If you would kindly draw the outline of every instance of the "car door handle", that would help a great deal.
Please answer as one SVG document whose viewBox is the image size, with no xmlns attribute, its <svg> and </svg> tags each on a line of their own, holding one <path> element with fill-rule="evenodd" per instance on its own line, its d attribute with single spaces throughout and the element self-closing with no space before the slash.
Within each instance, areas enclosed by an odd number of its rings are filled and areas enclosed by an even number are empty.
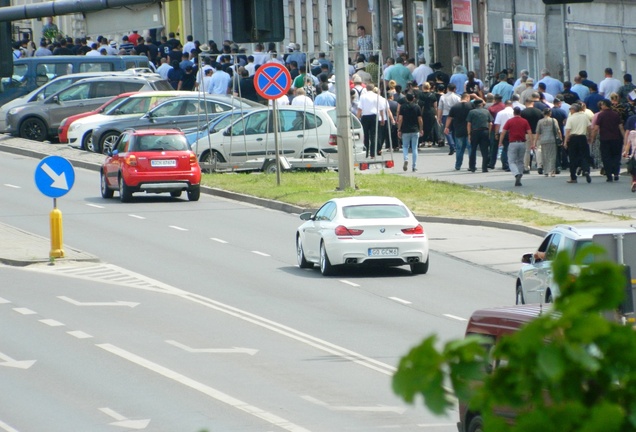
<svg viewBox="0 0 636 432">
<path fill-rule="evenodd" d="M 302 134 L 298 135 L 297 134 L 297 138 L 302 138 L 305 136 Z"/>
<path fill-rule="evenodd" d="M 263 141 L 263 138 L 257 138 L 256 141 L 261 142 L 259 141 Z"/>
</svg>

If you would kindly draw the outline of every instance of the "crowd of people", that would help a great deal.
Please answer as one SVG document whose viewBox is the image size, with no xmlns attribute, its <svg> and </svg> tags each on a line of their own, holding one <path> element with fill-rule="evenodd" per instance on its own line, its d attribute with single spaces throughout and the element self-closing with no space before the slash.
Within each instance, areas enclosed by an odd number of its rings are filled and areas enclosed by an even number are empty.
<svg viewBox="0 0 636 432">
<path fill-rule="evenodd" d="M 547 69 L 541 70 L 541 77 L 535 80 L 527 70 L 521 70 L 517 78 L 511 69 L 503 70 L 489 87 L 472 71 L 466 70 L 459 58 L 453 58 L 452 75 L 443 72 L 443 64 L 436 62 L 429 66 L 421 55 L 418 61 L 404 54 L 381 61 L 380 51 L 373 51 L 372 40 L 363 26 L 358 26 L 357 50 L 348 65 L 351 112 L 361 120 L 367 157 L 373 159 L 389 148 L 404 151 L 404 170 L 417 170 L 418 149 L 449 145 L 449 155 L 455 155 L 454 170 L 461 170 L 467 153 L 469 171 L 477 172 L 477 149 L 481 156 L 481 173 L 494 169 L 499 159 L 502 169 L 515 175 L 515 186 L 521 186 L 521 178 L 535 169 L 540 176 L 555 177 L 563 170 L 569 170 L 568 183 L 577 183 L 580 177 L 591 183 L 590 170 L 598 169 L 608 182 L 619 181 L 621 158 L 636 155 L 636 89 L 630 74 L 625 74 L 622 81 L 614 78 L 612 68 L 604 69 L 605 77 L 598 85 L 590 80 L 586 71 L 580 71 L 571 82 L 561 82 Z M 265 103 L 256 90 L 253 77 L 258 68 L 269 61 L 287 66 L 293 81 L 289 93 L 270 103 L 300 106 L 336 106 L 334 65 L 322 52 L 312 59 L 294 43 L 287 44 L 285 53 L 278 55 L 275 42 L 265 46 L 259 43 L 251 54 L 228 39 L 219 48 L 213 40 L 204 45 L 188 34 L 184 45 L 173 32 L 157 41 L 142 36 L 135 30 L 116 41 L 100 36 L 93 42 L 88 38 L 64 38 L 49 18 L 44 28 L 45 35 L 57 35 L 52 41 L 43 37 L 39 47 L 27 40 L 14 43 L 14 57 L 53 55 L 145 55 L 164 79 L 168 80 L 174 89 L 206 92 L 212 94 L 230 94 Z M 632 176 L 632 191 L 636 193 L 636 171 Z"/>
</svg>

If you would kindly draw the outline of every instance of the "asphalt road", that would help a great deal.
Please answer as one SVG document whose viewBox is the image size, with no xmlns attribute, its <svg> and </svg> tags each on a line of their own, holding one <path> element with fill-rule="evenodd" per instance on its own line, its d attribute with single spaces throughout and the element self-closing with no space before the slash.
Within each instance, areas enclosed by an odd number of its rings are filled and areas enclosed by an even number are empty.
<svg viewBox="0 0 636 432">
<path fill-rule="evenodd" d="M 407 268 L 344 273 L 334 278 L 323 278 L 317 270 L 301 270 L 296 266 L 293 233 L 300 222 L 296 216 L 205 195 L 196 203 L 165 197 L 141 196 L 131 205 L 99 198 L 98 173 L 76 168 L 76 182 L 71 192 L 57 202 L 64 217 L 64 242 L 100 257 L 102 264 L 39 266 L 17 269 L 1 267 L 0 314 L 0 351 L 3 361 L 37 360 L 27 369 L 0 367 L 0 388 L 17 389 L 0 397 L 0 421 L 0 427 L 10 431 L 51 430 L 119 430 L 137 425 L 154 431 L 195 430 L 244 431 L 366 431 L 391 429 L 451 432 L 456 418 L 436 418 L 421 407 L 407 407 L 391 392 L 390 377 L 400 357 L 424 336 L 434 331 L 444 340 L 463 336 L 465 321 L 474 309 L 512 303 L 513 277 L 433 251 L 430 273 L 413 277 Z M 34 159 L 4 154 L 0 162 L 2 177 L 0 192 L 0 221 L 46 237 L 51 200 L 41 196 L 33 184 Z"/>
</svg>

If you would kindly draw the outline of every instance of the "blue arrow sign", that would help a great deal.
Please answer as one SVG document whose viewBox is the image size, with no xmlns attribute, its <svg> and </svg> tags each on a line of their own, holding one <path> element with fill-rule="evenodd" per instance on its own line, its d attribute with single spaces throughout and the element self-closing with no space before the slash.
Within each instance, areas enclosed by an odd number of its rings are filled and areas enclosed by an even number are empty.
<svg viewBox="0 0 636 432">
<path fill-rule="evenodd" d="M 74 184 L 75 178 L 74 170 L 70 162 L 65 158 L 58 156 L 48 156 L 41 161 L 36 168 L 35 173 L 35 183 L 39 190 L 45 195 L 52 198 L 58 198 L 68 193 Z"/>
</svg>

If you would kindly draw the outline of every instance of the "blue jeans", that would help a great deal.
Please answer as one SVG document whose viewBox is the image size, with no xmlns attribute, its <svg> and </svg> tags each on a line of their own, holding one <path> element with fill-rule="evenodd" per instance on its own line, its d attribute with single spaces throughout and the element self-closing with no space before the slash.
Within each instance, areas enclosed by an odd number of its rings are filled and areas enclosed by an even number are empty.
<svg viewBox="0 0 636 432">
<path fill-rule="evenodd" d="M 470 145 L 468 141 L 468 135 L 463 137 L 455 137 L 455 142 L 456 158 L 455 169 L 458 170 L 460 169 L 463 161 L 464 152 L 467 150 L 470 154 Z"/>
<path fill-rule="evenodd" d="M 408 161 L 409 147 L 412 151 L 412 169 L 415 170 L 416 168 L 418 152 L 418 142 L 419 134 L 417 131 L 412 133 L 402 133 L 402 141 L 404 162 Z"/>
<path fill-rule="evenodd" d="M 451 150 L 456 150 L 456 146 L 454 138 L 451 130 L 449 134 L 444 134 Z M 448 117 L 449 116 L 446 115 L 442 116 L 442 130 L 444 130 L 445 129 L 446 121 Z"/>
</svg>

